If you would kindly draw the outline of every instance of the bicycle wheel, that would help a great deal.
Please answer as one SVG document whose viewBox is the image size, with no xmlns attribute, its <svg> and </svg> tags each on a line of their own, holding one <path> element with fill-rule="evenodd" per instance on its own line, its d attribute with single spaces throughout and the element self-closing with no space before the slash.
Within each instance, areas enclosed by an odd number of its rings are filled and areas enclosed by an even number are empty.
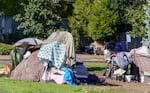
<svg viewBox="0 0 150 93">
<path fill-rule="evenodd" d="M 104 74 L 106 77 L 107 78 L 111 76 L 111 62 L 107 62 L 106 68 L 105 69 L 105 73 Z"/>
</svg>

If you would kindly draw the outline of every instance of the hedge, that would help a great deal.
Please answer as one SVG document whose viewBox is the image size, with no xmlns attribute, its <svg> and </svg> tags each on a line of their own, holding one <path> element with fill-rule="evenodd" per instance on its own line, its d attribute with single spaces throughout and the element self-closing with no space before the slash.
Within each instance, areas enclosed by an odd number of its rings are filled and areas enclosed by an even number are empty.
<svg viewBox="0 0 150 93">
<path fill-rule="evenodd" d="M 2 43 L 0 43 L 0 54 L 2 55 L 6 55 L 10 54 L 11 51 L 13 47 L 11 46 L 13 45 Z"/>
</svg>

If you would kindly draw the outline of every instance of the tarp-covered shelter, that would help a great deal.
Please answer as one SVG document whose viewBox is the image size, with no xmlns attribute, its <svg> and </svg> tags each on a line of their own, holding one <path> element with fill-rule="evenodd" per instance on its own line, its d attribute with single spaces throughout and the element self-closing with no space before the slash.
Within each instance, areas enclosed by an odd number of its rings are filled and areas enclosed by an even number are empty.
<svg viewBox="0 0 150 93">
<path fill-rule="evenodd" d="M 67 63 L 71 65 L 72 65 L 74 61 L 76 56 L 75 55 L 75 51 L 74 40 L 71 34 L 72 33 L 70 33 L 66 31 L 58 31 L 54 32 L 49 36 L 47 40 L 44 41 L 44 43 L 50 43 L 56 41 L 64 43 L 66 46 L 66 54 L 68 58 L 71 58 L 71 63 Z"/>
<path fill-rule="evenodd" d="M 42 40 L 35 38 L 24 38 L 20 40 L 19 40 L 16 42 L 15 43 L 13 46 L 13 48 L 10 54 L 11 56 L 12 67 L 11 68 L 12 70 L 15 69 L 16 66 L 23 60 L 24 56 L 24 55 L 28 50 L 32 51 L 39 48 L 39 44 L 40 45 L 44 42 Z"/>
<path fill-rule="evenodd" d="M 44 70 L 44 66 L 37 56 L 39 52 L 39 50 L 37 50 L 33 52 L 32 53 L 28 58 L 22 60 L 12 72 L 11 75 L 11 79 L 15 80 L 19 80 L 36 81 L 40 81 L 42 77 L 41 75 L 43 74 Z M 75 62 L 75 51 L 73 38 L 71 34 L 71 33 L 64 31 L 55 31 L 57 32 L 53 32 L 48 39 L 44 41 L 43 45 L 50 44 L 53 42 L 57 41 L 62 43 L 65 44 L 65 50 L 66 56 L 72 61 L 66 61 L 69 63 L 65 63 L 69 65 L 75 64 L 72 62 Z"/>
</svg>

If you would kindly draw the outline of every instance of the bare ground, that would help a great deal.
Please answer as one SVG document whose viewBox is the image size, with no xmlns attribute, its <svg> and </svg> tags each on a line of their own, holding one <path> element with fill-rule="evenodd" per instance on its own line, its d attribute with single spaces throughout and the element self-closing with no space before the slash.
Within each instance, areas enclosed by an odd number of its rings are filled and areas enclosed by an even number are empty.
<svg viewBox="0 0 150 93">
<path fill-rule="evenodd" d="M 108 89 L 116 89 L 121 88 L 127 90 L 133 90 L 141 92 L 140 91 L 142 92 L 140 93 L 150 93 L 150 84 L 147 84 L 133 81 L 131 82 L 126 82 L 109 79 L 106 79 L 106 80 L 103 86 L 102 87 L 107 90 Z M 87 61 L 96 62 L 104 62 L 104 58 L 103 55 L 95 55 L 81 54 L 79 54 L 75 55 L 85 62 Z"/>
</svg>

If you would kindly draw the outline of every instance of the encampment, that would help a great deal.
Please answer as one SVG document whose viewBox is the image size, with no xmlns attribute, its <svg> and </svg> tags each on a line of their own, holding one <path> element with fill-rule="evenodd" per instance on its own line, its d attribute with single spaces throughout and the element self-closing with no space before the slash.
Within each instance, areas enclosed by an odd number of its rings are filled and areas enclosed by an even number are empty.
<svg viewBox="0 0 150 93">
<path fill-rule="evenodd" d="M 39 57 L 37 56 L 40 50 L 37 50 L 33 52 L 32 53 L 28 58 L 22 60 L 12 72 L 11 75 L 11 79 L 16 80 L 22 80 L 35 81 L 39 81 L 43 78 L 42 77 L 44 71 L 44 67 L 45 68 Z M 69 63 L 65 63 L 69 65 L 75 64 L 72 62 L 75 61 L 75 54 L 74 43 L 72 35 L 68 32 L 62 31 L 57 31 L 53 33 L 52 33 L 48 39 L 44 42 L 43 46 L 49 44 L 50 44 L 56 41 L 63 43 L 65 46 L 65 56 L 69 59 L 67 60 L 72 60 L 70 61 L 66 61 Z M 53 52 L 51 51 L 50 51 L 48 52 Z M 59 53 L 58 54 L 59 56 Z"/>
<path fill-rule="evenodd" d="M 29 57 L 23 59 L 16 67 L 11 73 L 11 79 L 14 80 L 21 80 L 41 82 L 50 82 L 51 80 L 56 82 L 57 84 L 61 84 L 76 85 L 76 83 L 80 83 L 75 81 L 78 80 L 80 80 L 80 82 L 87 83 L 91 83 L 89 81 L 98 79 L 98 76 L 96 79 L 92 77 L 92 79 L 91 76 L 96 76 L 94 75 L 90 75 L 90 78 L 91 80 L 87 79 L 89 78 L 89 74 L 88 71 L 84 65 L 82 61 L 76 60 L 75 52 L 74 41 L 72 36 L 71 33 L 64 31 L 58 31 L 54 32 L 45 40 L 40 48 L 40 49 L 33 51 Z M 99 81 L 95 81 L 98 83 L 99 83 Z M 105 81 L 105 79 L 102 80 Z"/>
</svg>

